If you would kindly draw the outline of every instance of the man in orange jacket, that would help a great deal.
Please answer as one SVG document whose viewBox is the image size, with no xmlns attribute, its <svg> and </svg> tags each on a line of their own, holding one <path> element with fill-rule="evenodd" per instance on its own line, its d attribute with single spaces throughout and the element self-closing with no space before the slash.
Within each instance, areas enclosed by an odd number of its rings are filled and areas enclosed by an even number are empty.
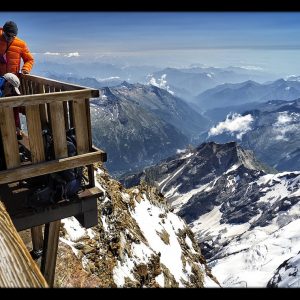
<svg viewBox="0 0 300 300">
<path fill-rule="evenodd" d="M 18 28 L 15 22 L 11 21 L 7 21 L 1 29 L 0 27 L 0 76 L 2 76 L 6 73 L 13 73 L 17 75 L 20 71 L 25 74 L 29 74 L 32 68 L 34 63 L 34 59 L 27 46 L 25 42 L 17 37 Z M 21 57 L 24 63 L 21 69 Z"/>
<path fill-rule="evenodd" d="M 7 21 L 1 29 L 0 27 L 0 77 L 7 73 L 12 73 L 16 75 L 20 72 L 20 68 L 23 74 L 29 74 L 32 68 L 34 63 L 34 59 L 27 46 L 25 42 L 17 37 L 18 32 L 18 28 L 15 22 L 11 21 Z M 21 138 L 20 121 L 19 113 L 25 114 L 23 113 L 25 112 L 24 108 L 15 107 L 14 112 L 17 134 L 19 139 Z M 21 69 L 21 57 L 24 63 Z"/>
</svg>

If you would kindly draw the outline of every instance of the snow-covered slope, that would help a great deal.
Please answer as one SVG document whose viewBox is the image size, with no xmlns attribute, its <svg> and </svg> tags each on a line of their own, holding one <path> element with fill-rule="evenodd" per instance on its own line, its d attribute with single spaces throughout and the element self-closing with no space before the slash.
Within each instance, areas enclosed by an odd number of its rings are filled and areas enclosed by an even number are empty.
<svg viewBox="0 0 300 300">
<path fill-rule="evenodd" d="M 268 287 L 291 287 L 293 288 L 300 287 L 300 275 L 299 271 L 300 267 L 300 253 L 297 254 L 297 255 L 289 259 L 281 264 L 278 268 L 275 274 L 271 279 L 268 284 Z"/>
<path fill-rule="evenodd" d="M 125 190 L 120 183 L 110 178 L 105 170 L 99 167 L 96 174 L 98 187 L 104 191 L 105 197 L 98 202 L 99 220 L 99 225 L 87 230 L 81 227 L 74 217 L 62 220 L 63 226 L 61 231 L 56 279 L 56 284 L 62 287 L 73 286 L 126 287 L 215 287 L 219 286 L 207 267 L 206 262 L 190 229 L 182 219 L 170 211 L 164 198 L 153 188 L 143 185 Z M 71 266 L 75 270 L 67 270 L 66 265 Z"/>
<path fill-rule="evenodd" d="M 202 251 L 212 269 L 212 273 L 217 277 L 221 285 L 227 287 L 266 287 L 270 279 L 274 276 L 277 269 L 283 262 L 296 255 L 300 249 L 300 234 L 299 230 L 300 220 L 300 172 L 288 172 L 273 174 L 267 173 L 268 169 L 259 163 L 249 151 L 245 151 L 234 143 L 220 144 L 208 143 L 202 145 L 195 149 L 190 149 L 157 165 L 147 169 L 137 177 L 131 176 L 126 182 L 138 178 L 156 185 L 169 201 L 178 215 L 185 219 L 196 236 Z M 290 281 L 286 279 L 280 284 L 284 286 L 290 285 Z M 277 275 L 276 281 L 279 286 Z"/>
</svg>

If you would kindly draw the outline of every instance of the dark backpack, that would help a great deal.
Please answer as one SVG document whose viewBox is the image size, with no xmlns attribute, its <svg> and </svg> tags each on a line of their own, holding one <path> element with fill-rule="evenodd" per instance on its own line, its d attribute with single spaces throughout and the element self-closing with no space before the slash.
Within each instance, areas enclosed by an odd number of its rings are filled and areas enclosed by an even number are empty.
<svg viewBox="0 0 300 300">
<path fill-rule="evenodd" d="M 75 196 L 82 187 L 83 171 L 83 167 L 78 167 L 62 171 L 33 178 L 28 182 L 31 187 L 31 193 L 29 196 L 29 205 L 34 207 L 54 203 L 62 199 L 69 199 Z M 45 149 L 45 157 L 47 161 L 55 159 L 53 139 L 49 130 L 44 130 L 43 134 Z M 73 156 L 77 154 L 76 140 L 75 133 L 75 129 L 72 128 L 66 131 L 68 156 Z"/>
</svg>

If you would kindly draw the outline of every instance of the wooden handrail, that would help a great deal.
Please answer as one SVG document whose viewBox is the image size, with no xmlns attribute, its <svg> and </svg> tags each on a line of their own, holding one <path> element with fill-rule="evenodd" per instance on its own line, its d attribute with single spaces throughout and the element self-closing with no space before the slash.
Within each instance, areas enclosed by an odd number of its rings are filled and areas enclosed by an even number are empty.
<svg viewBox="0 0 300 300">
<path fill-rule="evenodd" d="M 106 153 L 100 150 L 98 151 L 92 152 L 71 157 L 63 158 L 45 162 L 28 165 L 23 166 L 6 170 L 0 172 L 0 184 L 4 184 L 18 181 L 37 176 L 44 175 L 61 171 L 69 169 L 83 166 L 106 160 Z"/>
<path fill-rule="evenodd" d="M 18 96 L 7 97 L 1 98 L 0 107 L 11 107 L 24 106 L 40 104 L 56 102 L 73 100 L 77 98 L 89 98 L 94 97 L 95 91 L 91 89 L 84 90 L 77 90 L 69 91 L 55 92 L 42 94 L 38 94 Z"/>
<path fill-rule="evenodd" d="M 66 91 L 74 90 L 91 89 L 90 87 L 81 86 L 81 85 L 72 84 L 64 82 L 51 79 L 39 76 L 33 75 L 27 75 L 21 74 L 19 75 L 20 79 L 23 79 L 27 81 L 31 80 L 33 82 L 47 85 L 55 87 L 56 89 L 60 89 Z M 96 95 L 93 97 L 97 97 L 100 95 Z M 93 89 L 95 90 L 93 91 L 99 91 L 97 90 Z"/>
</svg>

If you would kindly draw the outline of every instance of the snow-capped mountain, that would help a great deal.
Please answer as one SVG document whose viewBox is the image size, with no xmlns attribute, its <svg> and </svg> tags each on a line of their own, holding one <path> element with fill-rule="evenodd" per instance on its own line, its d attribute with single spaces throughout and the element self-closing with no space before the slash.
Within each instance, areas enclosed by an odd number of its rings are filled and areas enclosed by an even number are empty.
<svg viewBox="0 0 300 300">
<path fill-rule="evenodd" d="M 300 119 L 300 99 L 290 101 L 270 101 L 266 103 L 257 104 L 255 108 L 248 111 L 245 111 L 241 114 L 235 113 L 227 116 L 226 120 L 219 122 L 208 131 L 205 137 L 206 141 L 212 141 L 224 143 L 234 140 L 240 143 L 242 147 L 253 150 L 257 158 L 280 171 L 291 171 L 300 170 L 300 127 L 299 123 Z"/>
<path fill-rule="evenodd" d="M 36 63 L 34 67 L 34 74 L 45 77 L 52 78 L 52 76 L 63 77 L 85 78 L 90 77 L 97 79 L 114 78 L 118 78 L 122 81 L 125 80 L 132 83 L 140 82 L 141 83 L 146 83 L 146 75 L 153 72 L 159 71 L 162 68 L 148 65 L 140 65 L 138 66 L 112 62 L 102 62 L 99 60 L 95 61 L 87 60 L 78 61 L 78 57 L 76 60 L 66 60 L 61 57 L 49 56 L 45 61 L 45 56 L 42 60 L 36 57 Z"/>
<path fill-rule="evenodd" d="M 64 74 L 53 74 L 49 73 L 48 75 L 47 73 L 47 77 L 52 79 L 69 83 L 76 84 L 88 87 L 99 89 L 105 87 L 109 87 L 119 85 L 123 82 L 118 76 L 102 78 L 97 79 L 93 77 L 76 77 L 74 74 L 73 76 Z"/>
<path fill-rule="evenodd" d="M 93 138 L 95 145 L 105 149 L 108 154 L 108 161 L 107 166 L 110 172 L 114 172 L 115 174 L 137 169 L 150 165 L 176 152 L 177 149 L 185 146 L 200 135 L 198 134 L 208 128 L 205 119 L 197 113 L 182 100 L 173 96 L 166 91 L 157 87 L 138 84 L 130 84 L 124 81 L 121 86 L 100 89 L 101 97 L 91 101 L 91 107 Z"/>
<path fill-rule="evenodd" d="M 186 220 L 197 238 L 202 250 L 221 286 L 234 287 L 266 287 L 271 278 L 275 278 L 272 282 L 286 286 L 290 284 L 294 277 L 282 281 L 283 276 L 274 276 L 284 271 L 276 271 L 282 263 L 298 254 L 300 247 L 300 234 L 298 228 L 300 224 L 300 172 L 288 172 L 272 174 L 269 169 L 257 161 L 251 152 L 244 150 L 235 143 L 219 144 L 211 142 L 200 145 L 197 149 L 188 149 L 184 152 L 172 157 L 158 165 L 145 169 L 143 173 L 124 181 L 129 184 L 139 179 L 156 185 L 172 205 L 176 213 Z"/>
<path fill-rule="evenodd" d="M 144 184 L 127 190 L 118 182 L 112 179 L 104 169 L 99 166 L 96 173 L 96 185 L 104 192 L 104 196 L 98 203 L 98 225 L 87 230 L 81 227 L 73 217 L 62 220 L 58 253 L 55 282 L 57 287 L 218 287 L 219 285 L 215 277 L 211 273 L 202 255 L 192 232 L 183 220 L 171 211 L 166 201 L 157 190 Z"/>
<path fill-rule="evenodd" d="M 188 101 L 189 102 L 194 102 L 194 97 L 208 89 L 214 88 L 218 85 L 226 83 L 236 83 L 252 79 L 253 80 L 258 80 L 259 82 L 263 82 L 267 80 L 271 80 L 272 76 L 259 69 L 251 68 L 230 67 L 226 68 L 206 67 L 193 66 L 188 68 L 166 68 L 148 75 L 147 79 L 151 83 L 155 82 L 159 86 L 172 92 L 179 97 Z"/>
<path fill-rule="evenodd" d="M 261 84 L 251 80 L 242 83 L 230 84 L 226 83 L 205 91 L 196 97 L 197 105 L 204 110 L 213 109 L 213 108 L 239 105 L 254 102 L 265 102 L 271 100 L 293 100 L 300 97 L 300 82 L 296 81 L 289 81 L 282 79 L 280 79 L 273 82 Z"/>
</svg>

